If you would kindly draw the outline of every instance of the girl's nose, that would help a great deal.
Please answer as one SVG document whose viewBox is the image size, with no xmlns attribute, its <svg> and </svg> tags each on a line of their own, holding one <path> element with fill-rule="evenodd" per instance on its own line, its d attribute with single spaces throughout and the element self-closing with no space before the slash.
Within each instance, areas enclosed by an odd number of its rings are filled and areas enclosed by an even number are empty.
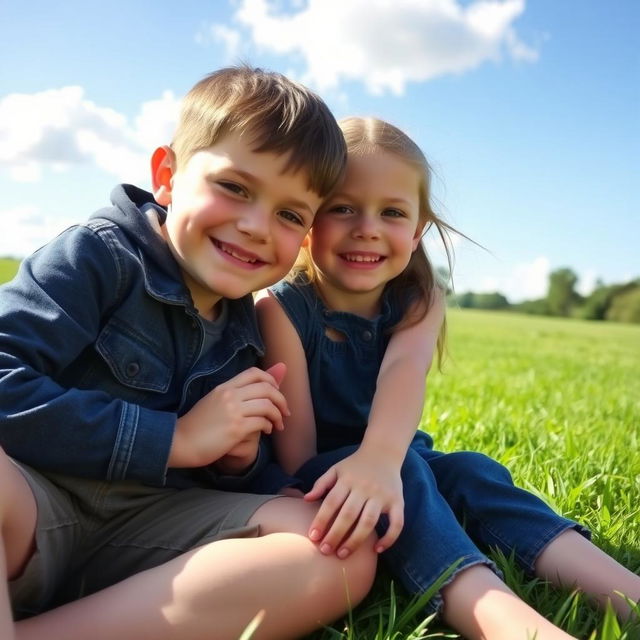
<svg viewBox="0 0 640 640">
<path fill-rule="evenodd" d="M 270 213 L 267 208 L 258 204 L 246 208 L 239 217 L 236 224 L 238 230 L 242 233 L 250 237 L 255 241 L 260 242 L 265 242 L 269 235 L 269 231 Z"/>
<path fill-rule="evenodd" d="M 379 236 L 379 229 L 377 219 L 377 217 L 364 216 L 360 216 L 357 221 L 354 227 L 353 232 L 354 237 L 365 239 L 377 239 Z"/>
</svg>

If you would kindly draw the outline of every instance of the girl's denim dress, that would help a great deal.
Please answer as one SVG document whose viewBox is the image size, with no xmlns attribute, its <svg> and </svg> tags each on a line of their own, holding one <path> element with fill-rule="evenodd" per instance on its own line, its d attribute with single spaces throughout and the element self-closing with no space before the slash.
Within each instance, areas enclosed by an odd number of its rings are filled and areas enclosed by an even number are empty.
<svg viewBox="0 0 640 640">
<path fill-rule="evenodd" d="M 478 563 L 497 569 L 483 552 L 495 547 L 508 556 L 512 553 L 525 570 L 532 572 L 536 559 L 546 545 L 563 531 L 573 528 L 588 537 L 588 531 L 576 523 L 556 514 L 539 498 L 515 486 L 507 469 L 489 457 L 473 451 L 445 453 L 432 450 L 432 437 L 418 430 L 401 469 L 405 506 L 405 521 L 402 533 L 394 545 L 381 555 L 390 573 L 412 594 L 424 594 L 453 563 L 459 563 L 447 582 L 463 569 Z M 318 456 L 307 462 L 296 474 L 304 490 L 310 489 L 316 479 L 335 463 L 354 452 L 363 438 L 381 364 L 390 336 L 390 329 L 401 319 L 404 306 L 384 295 L 380 316 L 370 320 L 353 314 L 328 310 L 309 283 L 300 277 L 296 281 L 280 283 L 271 289 L 299 333 L 306 354 L 316 423 Z M 442 602 L 439 593 L 429 603 L 430 610 L 437 610 Z M 378 525 L 378 533 L 383 533 L 388 523 L 383 515 Z"/>
</svg>

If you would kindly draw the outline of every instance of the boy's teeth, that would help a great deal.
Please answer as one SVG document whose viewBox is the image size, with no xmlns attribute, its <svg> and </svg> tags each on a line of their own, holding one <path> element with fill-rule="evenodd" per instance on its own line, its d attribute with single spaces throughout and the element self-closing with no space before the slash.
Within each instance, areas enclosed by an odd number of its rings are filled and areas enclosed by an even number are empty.
<svg viewBox="0 0 640 640">
<path fill-rule="evenodd" d="M 244 256 L 238 254 L 234 251 L 224 246 L 221 246 L 222 250 L 228 254 L 244 262 L 249 263 L 255 263 L 256 259 L 252 258 L 248 258 Z"/>
</svg>

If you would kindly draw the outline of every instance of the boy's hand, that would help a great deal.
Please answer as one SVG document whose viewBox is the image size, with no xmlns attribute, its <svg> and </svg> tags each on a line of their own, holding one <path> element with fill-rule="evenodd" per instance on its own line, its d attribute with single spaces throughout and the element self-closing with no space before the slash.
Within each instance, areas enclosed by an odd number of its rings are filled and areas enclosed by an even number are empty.
<svg viewBox="0 0 640 640">
<path fill-rule="evenodd" d="M 236 445 L 223 456 L 214 463 L 215 468 L 219 473 L 227 475 L 240 475 L 252 466 L 257 456 L 260 440 L 260 432 L 255 432 Z"/>
<path fill-rule="evenodd" d="M 168 467 L 194 467 L 205 466 L 220 459 L 240 443 L 253 437 L 257 440 L 261 432 L 269 434 L 274 429 L 283 430 L 283 415 L 290 415 L 284 395 L 277 389 L 286 371 L 284 363 L 277 363 L 265 372 L 255 367 L 242 372 L 214 389 L 195 404 L 191 410 L 178 419 L 168 461 Z"/>
<path fill-rule="evenodd" d="M 336 551 L 339 557 L 345 558 L 360 545 L 373 530 L 381 514 L 386 513 L 389 519 L 389 526 L 385 534 L 377 543 L 375 549 L 379 553 L 390 547 L 400 534 L 404 523 L 404 504 L 400 469 L 386 460 L 384 454 L 373 455 L 361 449 L 333 466 L 318 479 L 311 490 L 305 496 L 305 501 L 317 500 L 326 494 L 319 510 L 310 527 L 309 536 L 314 542 L 318 542 L 321 553 L 330 554 Z"/>
</svg>

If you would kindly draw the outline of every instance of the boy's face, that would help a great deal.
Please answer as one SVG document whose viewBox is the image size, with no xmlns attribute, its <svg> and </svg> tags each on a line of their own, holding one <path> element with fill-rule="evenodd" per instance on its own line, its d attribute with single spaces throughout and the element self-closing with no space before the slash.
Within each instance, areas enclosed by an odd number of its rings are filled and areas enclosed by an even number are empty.
<svg viewBox="0 0 640 640">
<path fill-rule="evenodd" d="M 247 141 L 234 133 L 230 133 L 210 148 L 196 152 L 188 161 L 176 170 L 171 151 L 166 148 L 157 150 L 152 162 L 155 195 L 158 202 L 170 209 L 163 231 L 171 251 L 181 268 L 197 309 L 204 317 L 213 317 L 215 304 L 222 298 L 237 298 L 275 283 L 286 275 L 295 261 L 301 244 L 312 223 L 321 201 L 320 197 L 308 189 L 306 172 L 284 173 L 287 157 L 268 152 L 255 153 Z"/>
</svg>

